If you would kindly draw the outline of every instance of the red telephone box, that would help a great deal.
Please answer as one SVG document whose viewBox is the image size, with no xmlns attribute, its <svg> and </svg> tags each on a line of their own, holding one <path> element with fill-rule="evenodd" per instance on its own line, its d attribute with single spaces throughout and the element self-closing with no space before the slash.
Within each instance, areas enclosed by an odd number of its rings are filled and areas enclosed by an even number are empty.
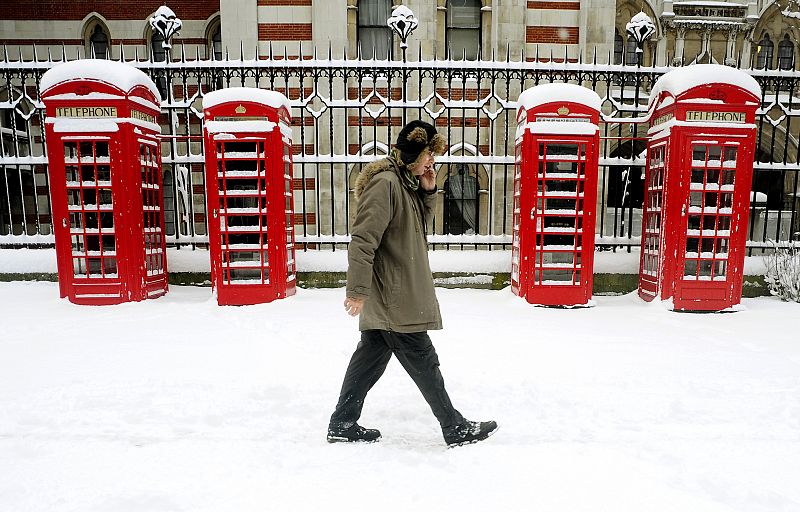
<svg viewBox="0 0 800 512">
<path fill-rule="evenodd" d="M 290 106 L 287 98 L 278 92 L 239 87 L 210 92 L 204 96 L 204 124 L 212 281 L 219 305 L 241 305 L 262 303 L 292 295 L 296 292 L 295 279 Z"/>
<path fill-rule="evenodd" d="M 159 133 L 160 95 L 154 83 L 141 71 L 126 64 L 105 60 L 86 59 L 61 64 L 44 73 L 40 83 L 41 95 L 47 114 L 45 129 L 59 277 L 60 295 L 75 303 L 101 305 L 143 300 L 163 295 L 168 291 Z"/>
<path fill-rule="evenodd" d="M 519 98 L 515 164 L 511 290 L 533 304 L 553 306 L 573 306 L 590 304 L 592 285 L 599 138 L 598 127 L 601 99 L 593 91 L 574 84 L 543 84 L 524 91 Z"/>
<path fill-rule="evenodd" d="M 704 64 L 688 66 L 671 71 L 660 78 L 654 87 L 651 96 L 652 119 L 650 124 L 645 181 L 640 269 L 638 293 L 646 301 L 672 299 L 675 310 L 706 311 L 722 310 L 740 303 L 756 135 L 755 112 L 760 103 L 761 91 L 757 81 L 746 73 L 723 65 Z"/>
</svg>

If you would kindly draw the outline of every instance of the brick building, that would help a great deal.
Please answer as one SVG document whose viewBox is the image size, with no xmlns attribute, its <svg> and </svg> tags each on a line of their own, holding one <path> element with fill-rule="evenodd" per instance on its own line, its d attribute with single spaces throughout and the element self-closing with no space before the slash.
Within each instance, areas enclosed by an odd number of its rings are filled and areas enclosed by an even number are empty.
<svg viewBox="0 0 800 512">
<path fill-rule="evenodd" d="M 479 51 L 505 60 L 508 47 L 512 61 L 524 51 L 527 60 L 553 58 L 575 60 L 596 53 L 618 63 L 636 61 L 635 43 L 626 36 L 626 25 L 637 12 L 644 11 L 656 24 L 656 32 L 646 44 L 642 64 L 693 61 L 731 63 L 742 58 L 770 68 L 794 68 L 798 37 L 796 18 L 781 15 L 786 2 L 753 1 L 693 2 L 686 1 L 582 0 L 541 1 L 537 0 L 342 0 L 173 0 L 167 4 L 183 22 L 183 29 L 175 41 L 178 50 L 193 55 L 239 58 L 242 49 L 246 58 L 270 54 L 296 56 L 302 44 L 309 56 L 313 47 L 326 52 L 329 44 L 337 55 L 345 48 L 351 58 L 357 55 L 360 42 L 363 55 L 392 56 L 399 52 L 399 40 L 385 27 L 392 5 L 407 4 L 420 22 L 413 36 L 408 58 L 418 58 L 419 47 L 425 59 L 451 54 L 474 59 Z M 0 4 L 0 40 L 14 52 L 19 48 L 27 58 L 32 57 L 31 43 L 36 43 L 41 58 L 66 46 L 68 53 L 82 49 L 102 56 L 109 47 L 113 57 L 120 43 L 130 51 L 158 60 L 164 57 L 147 20 L 163 2 L 155 0 L 136 1 L 84 0 L 65 2 L 50 0 L 25 0 Z"/>
</svg>

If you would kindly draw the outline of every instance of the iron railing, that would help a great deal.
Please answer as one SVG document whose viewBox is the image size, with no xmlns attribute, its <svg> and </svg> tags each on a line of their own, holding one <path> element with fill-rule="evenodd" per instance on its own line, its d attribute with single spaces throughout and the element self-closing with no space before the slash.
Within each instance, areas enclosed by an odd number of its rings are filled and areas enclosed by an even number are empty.
<svg viewBox="0 0 800 512">
<path fill-rule="evenodd" d="M 385 153 L 404 123 L 417 117 L 435 124 L 451 144 L 448 154 L 437 159 L 440 201 L 429 237 L 432 248 L 506 248 L 510 247 L 514 157 L 516 100 L 522 90 L 541 83 L 570 81 L 593 89 L 603 98 L 603 113 L 611 121 L 600 124 L 602 141 L 597 207 L 597 244 L 600 249 L 639 245 L 645 140 L 642 125 L 624 121 L 644 114 L 652 84 L 671 68 L 600 64 L 596 56 L 591 62 L 541 61 L 458 61 L 444 60 L 413 62 L 336 59 L 330 56 L 273 57 L 250 61 L 189 59 L 183 55 L 168 62 L 142 61 L 121 48 L 113 54 L 150 75 L 162 91 L 162 147 L 168 239 L 175 246 L 207 244 L 202 126 L 202 95 L 208 91 L 231 86 L 255 86 L 284 92 L 293 103 L 296 234 L 304 249 L 345 247 L 353 212 L 353 184 L 361 165 Z M 0 246 L 46 246 L 53 245 L 43 127 L 44 115 L 38 87 L 42 73 L 67 58 L 42 60 L 11 59 L 5 50 L 0 65 L 0 169 Z M 797 241 L 800 230 L 800 144 L 800 97 L 793 96 L 800 85 L 798 72 L 747 69 L 763 87 L 762 104 L 757 116 L 758 134 L 748 246 L 751 252 L 770 247 L 770 241 Z"/>
</svg>

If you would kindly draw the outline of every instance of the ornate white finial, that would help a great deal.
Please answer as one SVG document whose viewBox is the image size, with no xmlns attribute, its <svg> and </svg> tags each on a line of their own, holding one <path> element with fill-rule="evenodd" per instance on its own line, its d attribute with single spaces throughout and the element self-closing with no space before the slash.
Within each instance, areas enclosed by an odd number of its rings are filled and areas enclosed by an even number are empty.
<svg viewBox="0 0 800 512">
<path fill-rule="evenodd" d="M 408 46 L 406 42 L 407 38 L 418 27 L 418 21 L 413 12 L 407 7 L 403 5 L 400 5 L 393 8 L 392 14 L 387 21 L 387 25 L 395 31 L 399 36 L 401 40 L 401 49 L 405 50 Z"/>
<path fill-rule="evenodd" d="M 182 27 L 182 22 L 175 14 L 172 10 L 165 5 L 161 5 L 149 20 L 152 29 L 163 37 L 162 47 L 166 49 L 171 48 L 170 39 L 179 32 Z"/>
<path fill-rule="evenodd" d="M 656 27 L 653 23 L 650 17 L 643 12 L 640 12 L 632 17 L 631 21 L 626 26 L 626 32 L 633 37 L 637 44 L 636 53 L 643 53 L 642 47 L 644 42 L 652 36 L 656 31 Z"/>
</svg>

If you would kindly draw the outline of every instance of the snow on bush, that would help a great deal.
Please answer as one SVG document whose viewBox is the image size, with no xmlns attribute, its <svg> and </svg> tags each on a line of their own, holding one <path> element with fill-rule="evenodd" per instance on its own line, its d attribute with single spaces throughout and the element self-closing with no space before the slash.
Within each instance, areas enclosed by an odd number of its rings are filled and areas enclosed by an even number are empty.
<svg viewBox="0 0 800 512">
<path fill-rule="evenodd" d="M 771 294 L 779 297 L 785 301 L 789 301 L 800 302 L 800 250 L 796 247 L 780 247 L 775 243 L 773 254 L 764 257 L 766 269 L 765 280 L 769 288 Z"/>
</svg>

